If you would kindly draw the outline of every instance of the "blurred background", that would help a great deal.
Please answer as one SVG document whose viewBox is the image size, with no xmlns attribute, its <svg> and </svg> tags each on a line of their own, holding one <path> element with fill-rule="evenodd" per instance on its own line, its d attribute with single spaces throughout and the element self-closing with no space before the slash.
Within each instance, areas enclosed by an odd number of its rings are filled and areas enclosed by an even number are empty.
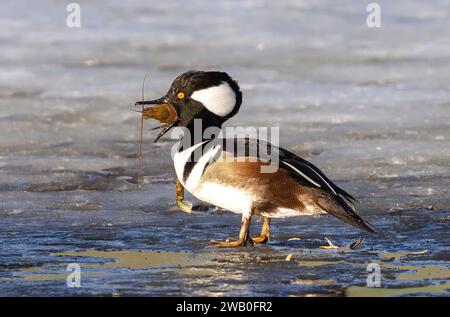
<svg viewBox="0 0 450 317">
<path fill-rule="evenodd" d="M 359 199 L 358 212 L 389 233 L 389 240 L 368 240 L 369 249 L 352 256 L 363 262 L 384 257 L 377 252 L 427 252 L 406 259 L 421 261 L 418 267 L 433 267 L 414 279 L 397 279 L 393 274 L 387 286 L 424 289 L 381 295 L 448 294 L 449 235 L 450 186 L 450 4 L 446 1 L 377 1 L 381 8 L 381 28 L 369 28 L 366 22 L 368 1 L 143 1 L 80 1 L 81 28 L 71 28 L 66 25 L 67 1 L 3 1 L 0 14 L 0 239 L 0 295 L 144 294 L 149 295 L 351 295 L 365 285 L 365 270 L 356 271 L 331 263 L 314 279 L 303 270 L 285 270 L 281 255 L 310 252 L 313 260 L 340 256 L 305 250 L 317 250 L 326 234 L 343 243 L 361 233 L 329 218 L 274 221 L 274 241 L 270 246 L 252 250 L 221 252 L 203 251 L 208 241 L 236 234 L 239 216 L 202 208 L 191 216 L 168 208 L 174 201 L 175 177 L 169 152 L 173 142 L 167 137 L 153 145 L 154 132 L 146 130 L 142 169 L 137 159 L 140 115 L 128 110 L 141 98 L 141 83 L 147 72 L 145 95 L 147 99 L 161 97 L 178 74 L 190 69 L 226 71 L 239 82 L 244 95 L 242 111 L 226 125 L 280 127 L 280 144 L 316 164 L 334 181 Z M 182 262 L 185 272 L 169 268 L 179 260 L 165 259 L 166 283 L 161 282 L 161 271 L 142 268 L 105 267 L 104 261 L 127 261 L 115 255 L 85 253 L 81 260 L 70 252 L 91 252 L 128 250 L 125 258 L 136 264 L 135 251 L 187 253 L 206 257 L 202 265 Z M 73 290 L 64 286 L 65 263 L 87 261 L 97 278 L 86 278 L 85 287 Z M 401 256 L 395 256 L 398 266 L 389 268 L 394 272 L 401 270 Z M 257 263 L 253 257 L 267 258 L 268 267 Z M 270 277 L 254 274 L 270 269 Z M 300 242 L 288 241 L 291 236 L 303 237 Z M 146 122 L 147 129 L 157 124 Z"/>
</svg>

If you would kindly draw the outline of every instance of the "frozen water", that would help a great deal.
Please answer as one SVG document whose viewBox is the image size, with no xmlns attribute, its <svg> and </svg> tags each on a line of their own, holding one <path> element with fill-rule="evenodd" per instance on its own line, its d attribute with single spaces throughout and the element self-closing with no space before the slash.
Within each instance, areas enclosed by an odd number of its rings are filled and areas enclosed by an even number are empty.
<svg viewBox="0 0 450 317">
<path fill-rule="evenodd" d="M 449 265 L 450 149 L 450 6 L 447 1 L 378 1 L 382 9 L 382 28 L 370 30 L 366 25 L 366 3 L 350 1 L 234 1 L 219 3 L 197 1 L 150 2 L 136 1 L 82 2 L 82 28 L 67 28 L 65 3 L 42 1 L 3 1 L 0 19 L 0 295 L 11 294 L 72 294 L 225 295 L 258 295 L 355 294 L 355 287 L 365 285 L 366 270 L 329 262 L 333 270 L 316 267 L 314 279 L 297 259 L 349 261 L 345 256 L 325 253 L 318 246 L 327 234 L 338 243 L 356 238 L 360 233 L 327 217 L 273 222 L 274 241 L 266 247 L 233 251 L 202 250 L 209 240 L 236 234 L 240 218 L 223 212 L 201 212 L 189 216 L 167 209 L 174 199 L 174 173 L 169 156 L 171 141 L 167 138 L 154 145 L 152 132 L 146 131 L 142 169 L 135 157 L 138 149 L 139 117 L 129 110 L 140 97 L 142 79 L 147 71 L 146 98 L 162 96 L 175 76 L 188 69 L 221 69 L 238 79 L 245 97 L 241 112 L 227 125 L 281 126 L 281 146 L 291 149 L 318 166 L 332 179 L 359 199 L 358 212 L 389 233 L 389 238 L 369 237 L 364 250 L 352 255 L 355 262 L 367 263 L 387 252 L 414 252 L 428 249 L 429 253 L 393 258 L 398 270 L 404 263 L 439 269 Z M 182 270 L 166 269 L 168 286 L 161 281 L 160 271 L 98 268 L 80 290 L 67 289 L 62 280 L 44 277 L 51 273 L 67 274 L 61 265 L 78 259 L 58 253 L 91 250 L 109 250 L 190 252 L 206 259 L 204 267 L 195 263 Z M 385 295 L 406 295 L 412 286 L 424 287 L 423 294 L 448 294 L 444 286 L 436 292 L 436 285 L 448 285 L 449 273 L 402 279 L 393 273 L 386 287 L 401 287 L 407 291 Z M 288 252 L 298 256 L 291 264 L 283 261 Z M 84 261 L 103 262 L 103 257 L 87 257 Z M 291 236 L 300 236 L 302 243 L 287 242 Z M 30 268 L 36 275 L 28 276 Z"/>
</svg>

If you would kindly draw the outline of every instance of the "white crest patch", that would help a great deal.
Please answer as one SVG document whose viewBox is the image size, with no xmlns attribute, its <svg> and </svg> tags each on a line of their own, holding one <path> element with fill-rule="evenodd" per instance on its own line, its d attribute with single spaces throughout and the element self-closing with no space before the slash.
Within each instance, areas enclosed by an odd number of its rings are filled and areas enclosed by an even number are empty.
<svg viewBox="0 0 450 317">
<path fill-rule="evenodd" d="M 191 96 L 191 98 L 202 103 L 209 111 L 219 116 L 223 117 L 231 113 L 234 108 L 236 104 L 236 94 L 227 82 L 222 82 L 222 84 L 218 86 L 215 86 L 200 90 L 194 92 Z"/>
</svg>

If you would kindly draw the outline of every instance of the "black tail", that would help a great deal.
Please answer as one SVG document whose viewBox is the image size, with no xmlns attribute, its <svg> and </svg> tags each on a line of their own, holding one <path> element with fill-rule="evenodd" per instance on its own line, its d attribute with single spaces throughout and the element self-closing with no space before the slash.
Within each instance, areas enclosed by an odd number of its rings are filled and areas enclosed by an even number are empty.
<svg viewBox="0 0 450 317">
<path fill-rule="evenodd" d="M 342 221 L 358 228 L 366 231 L 372 233 L 379 233 L 379 231 L 372 225 L 366 221 L 362 219 L 346 201 L 340 196 L 335 196 L 333 197 L 340 208 L 332 208 L 332 206 L 320 206 L 325 210 Z"/>
</svg>

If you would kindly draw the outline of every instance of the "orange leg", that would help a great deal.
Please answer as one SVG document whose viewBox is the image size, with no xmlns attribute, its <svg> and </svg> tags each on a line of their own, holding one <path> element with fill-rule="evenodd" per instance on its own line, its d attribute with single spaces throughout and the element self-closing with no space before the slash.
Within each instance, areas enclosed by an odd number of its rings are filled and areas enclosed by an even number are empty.
<svg viewBox="0 0 450 317">
<path fill-rule="evenodd" d="M 176 183 L 176 203 L 179 208 L 183 211 L 187 213 L 191 213 L 192 211 L 192 203 L 189 202 L 184 199 L 184 188 L 180 181 L 177 178 Z"/>
<path fill-rule="evenodd" d="M 245 246 L 249 241 L 252 245 L 254 243 L 253 242 L 249 235 L 249 229 L 250 225 L 251 217 L 249 218 L 243 218 L 239 235 L 239 237 L 237 240 L 229 242 L 227 241 L 223 242 L 212 240 L 210 241 L 217 243 L 214 245 L 208 247 L 217 247 L 221 248 L 232 247 Z"/>
<path fill-rule="evenodd" d="M 261 231 L 261 233 L 259 237 L 252 238 L 253 242 L 256 243 L 265 243 L 269 241 L 270 239 L 270 225 L 271 219 L 268 217 L 264 217 L 264 220 L 263 225 Z"/>
</svg>

